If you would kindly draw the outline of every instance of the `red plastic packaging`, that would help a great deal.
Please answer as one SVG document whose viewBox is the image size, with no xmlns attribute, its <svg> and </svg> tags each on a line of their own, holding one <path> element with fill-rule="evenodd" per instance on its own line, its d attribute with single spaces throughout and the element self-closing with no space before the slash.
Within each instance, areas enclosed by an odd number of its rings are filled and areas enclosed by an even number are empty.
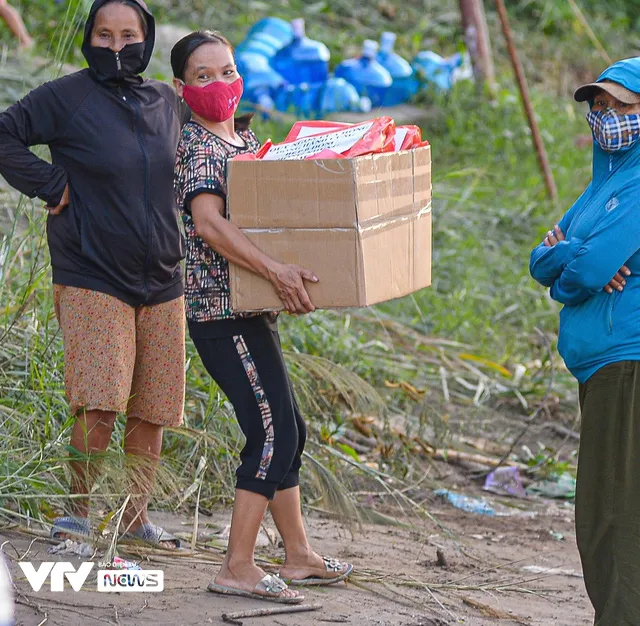
<svg viewBox="0 0 640 626">
<path fill-rule="evenodd" d="M 420 127 L 413 125 L 396 126 L 392 118 L 385 116 L 357 124 L 321 120 L 295 122 L 282 144 L 275 144 L 268 139 L 255 155 L 238 155 L 234 160 L 277 160 L 351 158 L 363 155 L 407 150 L 427 145 L 428 141 L 422 141 Z"/>
<path fill-rule="evenodd" d="M 306 136 L 312 136 L 344 129 L 353 126 L 353 124 L 340 122 L 317 120 L 312 120 L 308 121 L 299 121 L 294 124 L 283 142 L 290 142 Z"/>
</svg>

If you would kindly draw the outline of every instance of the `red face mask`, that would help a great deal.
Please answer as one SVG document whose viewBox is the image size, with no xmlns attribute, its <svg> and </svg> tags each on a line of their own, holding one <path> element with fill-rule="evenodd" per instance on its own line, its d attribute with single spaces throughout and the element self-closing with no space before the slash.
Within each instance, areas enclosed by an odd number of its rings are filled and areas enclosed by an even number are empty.
<svg viewBox="0 0 640 626">
<path fill-rule="evenodd" d="M 243 79 L 240 77 L 231 84 L 220 81 L 215 81 L 203 87 L 184 85 L 183 98 L 195 114 L 211 122 L 219 123 L 227 120 L 235 114 L 243 93 Z"/>
</svg>

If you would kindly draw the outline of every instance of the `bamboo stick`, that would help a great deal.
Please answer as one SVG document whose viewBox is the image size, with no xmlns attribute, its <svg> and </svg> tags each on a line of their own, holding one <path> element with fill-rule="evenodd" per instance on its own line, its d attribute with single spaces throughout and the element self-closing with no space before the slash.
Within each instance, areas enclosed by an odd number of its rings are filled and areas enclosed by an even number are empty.
<svg viewBox="0 0 640 626">
<path fill-rule="evenodd" d="M 241 619 L 247 618 L 278 615 L 314 611 L 321 609 L 323 605 L 317 604 L 309 605 L 293 605 L 282 607 L 263 609 L 257 609 L 232 613 L 226 613 L 222 614 L 222 620 L 226 623 L 238 625 L 242 625 Z"/>
</svg>

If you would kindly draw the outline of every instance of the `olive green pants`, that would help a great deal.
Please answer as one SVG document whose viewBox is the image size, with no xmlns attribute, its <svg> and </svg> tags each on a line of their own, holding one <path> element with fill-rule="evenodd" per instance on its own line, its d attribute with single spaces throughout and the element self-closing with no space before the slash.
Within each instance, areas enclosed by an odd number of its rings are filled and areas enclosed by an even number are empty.
<svg viewBox="0 0 640 626">
<path fill-rule="evenodd" d="M 585 586 L 595 610 L 595 626 L 640 626 L 640 361 L 625 361 L 612 364 L 601 369 L 579 388 L 582 422 L 576 496 L 576 525 L 577 541 L 583 567 Z"/>
</svg>

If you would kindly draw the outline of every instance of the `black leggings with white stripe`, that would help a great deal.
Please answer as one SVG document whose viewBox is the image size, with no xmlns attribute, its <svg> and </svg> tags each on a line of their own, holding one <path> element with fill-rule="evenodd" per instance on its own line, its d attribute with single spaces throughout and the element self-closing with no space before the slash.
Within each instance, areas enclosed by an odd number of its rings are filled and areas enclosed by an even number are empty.
<svg viewBox="0 0 640 626">
<path fill-rule="evenodd" d="M 250 318 L 189 323 L 190 335 L 206 369 L 232 403 L 241 429 L 246 438 L 246 443 L 241 453 L 241 464 L 236 473 L 237 479 L 236 488 L 260 494 L 272 500 L 277 490 L 291 489 L 299 484 L 299 473 L 306 436 L 306 427 L 298 407 L 284 361 L 275 318 L 270 313 Z"/>
</svg>

